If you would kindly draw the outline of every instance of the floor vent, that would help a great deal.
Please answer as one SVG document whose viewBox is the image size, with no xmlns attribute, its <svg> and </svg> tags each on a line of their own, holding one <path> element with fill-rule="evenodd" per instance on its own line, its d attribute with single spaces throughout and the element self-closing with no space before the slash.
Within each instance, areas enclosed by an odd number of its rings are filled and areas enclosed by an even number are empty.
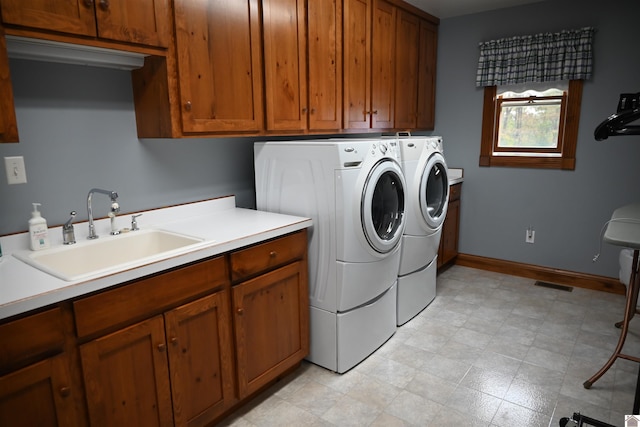
<svg viewBox="0 0 640 427">
<path fill-rule="evenodd" d="M 573 287 L 562 285 L 547 282 L 537 281 L 533 284 L 536 286 L 544 287 L 568 292 L 572 292 L 573 288 Z"/>
</svg>

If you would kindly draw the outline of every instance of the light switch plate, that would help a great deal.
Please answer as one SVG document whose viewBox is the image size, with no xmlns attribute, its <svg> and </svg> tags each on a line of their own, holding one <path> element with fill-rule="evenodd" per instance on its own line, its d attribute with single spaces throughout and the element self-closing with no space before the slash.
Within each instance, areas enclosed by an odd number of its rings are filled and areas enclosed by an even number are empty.
<svg viewBox="0 0 640 427">
<path fill-rule="evenodd" d="M 4 157 L 8 185 L 26 183 L 27 181 L 24 160 L 23 156 L 15 156 L 11 157 Z"/>
</svg>

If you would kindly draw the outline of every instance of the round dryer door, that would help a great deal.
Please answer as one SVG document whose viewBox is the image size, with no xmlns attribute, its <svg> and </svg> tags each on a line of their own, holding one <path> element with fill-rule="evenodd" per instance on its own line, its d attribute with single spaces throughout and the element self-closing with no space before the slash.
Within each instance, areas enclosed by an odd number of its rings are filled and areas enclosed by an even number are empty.
<svg viewBox="0 0 640 427">
<path fill-rule="evenodd" d="M 433 153 L 428 160 L 423 173 L 420 186 L 420 208 L 423 216 L 428 225 L 434 229 L 442 225 L 446 215 L 448 203 L 449 189 L 447 167 L 443 156 L 439 153 Z"/>
<path fill-rule="evenodd" d="M 404 230 L 405 190 L 406 186 L 400 166 L 392 160 L 383 160 L 373 167 L 368 176 L 362 193 L 361 218 L 365 237 L 373 249 L 380 253 L 387 253 L 393 250 L 399 243 Z"/>
</svg>

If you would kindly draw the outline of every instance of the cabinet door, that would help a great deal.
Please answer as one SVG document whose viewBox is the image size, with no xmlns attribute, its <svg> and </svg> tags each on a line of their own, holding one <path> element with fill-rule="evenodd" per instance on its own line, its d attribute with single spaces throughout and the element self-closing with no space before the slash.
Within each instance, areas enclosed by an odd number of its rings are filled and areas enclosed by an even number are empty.
<svg viewBox="0 0 640 427">
<path fill-rule="evenodd" d="M 307 102 L 306 43 L 305 0 L 263 0 L 263 24 L 265 76 L 265 82 L 267 130 L 303 130 L 307 128 L 308 107 Z"/>
<path fill-rule="evenodd" d="M 395 71 L 396 75 L 395 100 L 395 127 L 402 129 L 411 129 L 416 127 L 417 113 L 418 71 L 420 31 L 420 21 L 418 17 L 401 10 L 397 16 L 397 34 L 395 54 Z"/>
<path fill-rule="evenodd" d="M 435 123 L 435 95 L 437 48 L 437 27 L 429 22 L 422 20 L 420 24 L 419 63 L 417 98 L 418 109 L 417 110 L 417 122 L 416 127 L 420 129 L 426 129 L 433 130 Z"/>
<path fill-rule="evenodd" d="M 33 28 L 90 36 L 96 36 L 93 0 L 87 0 L 0 0 L 0 8 L 2 15 L 2 19 L 5 24 L 21 25 Z"/>
<path fill-rule="evenodd" d="M 0 96 L 0 142 L 18 142 L 18 137 L 17 120 L 15 114 L 14 100 L 13 96 L 9 65 L 7 53 L 6 42 L 2 26 L 0 26 L 0 92 L 3 96 Z"/>
<path fill-rule="evenodd" d="M 173 426 L 173 421 L 164 325 L 162 315 L 150 319 L 105 336 L 80 346 L 80 350 L 90 421 L 91 426 Z"/>
<path fill-rule="evenodd" d="M 72 393 L 77 392 L 71 386 L 71 380 L 66 356 L 63 354 L 43 361 L 7 375 L 0 377 L 0 426 L 18 427 L 75 426 L 83 425 L 78 418 Z"/>
<path fill-rule="evenodd" d="M 307 262 L 298 261 L 233 287 L 233 302 L 239 394 L 241 398 L 250 394 L 298 363 L 309 353 L 309 321 L 307 279 Z"/>
<path fill-rule="evenodd" d="M 205 425 L 233 404 L 234 379 L 233 375 L 232 344 L 230 336 L 231 325 L 228 307 L 228 291 L 222 291 L 177 308 L 165 314 L 166 335 L 168 343 L 175 426 Z"/>
<path fill-rule="evenodd" d="M 170 40 L 170 14 L 168 0 L 94 0 L 98 33 L 99 37 L 113 40 L 153 46 L 167 47 Z"/>
<path fill-rule="evenodd" d="M 197 0 L 175 0 L 175 14 L 178 68 L 183 132 L 190 132 L 259 131 L 263 126 L 262 92 L 259 12 L 257 0 L 212 0 L 205 2 Z"/>
<path fill-rule="evenodd" d="M 393 128 L 394 124 L 395 53 L 396 19 L 397 10 L 393 5 L 381 0 L 374 0 L 372 35 L 372 47 L 373 51 L 372 60 L 372 96 L 371 127 L 376 129 Z"/>
<path fill-rule="evenodd" d="M 337 130 L 342 128 L 342 9 L 341 2 L 336 0 L 316 0 L 308 2 L 308 52 L 309 74 L 309 130 Z"/>
<path fill-rule="evenodd" d="M 372 0 L 344 0 L 344 69 L 343 73 L 344 81 L 344 128 L 349 129 L 366 129 L 370 128 L 371 84 L 371 12 Z"/>
</svg>

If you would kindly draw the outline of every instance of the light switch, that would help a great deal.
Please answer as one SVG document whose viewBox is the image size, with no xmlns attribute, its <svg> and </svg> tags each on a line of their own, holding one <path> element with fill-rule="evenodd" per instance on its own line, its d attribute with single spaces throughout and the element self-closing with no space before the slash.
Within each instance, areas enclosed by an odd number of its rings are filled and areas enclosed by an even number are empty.
<svg viewBox="0 0 640 427">
<path fill-rule="evenodd" d="M 27 181 L 24 160 L 23 156 L 15 156 L 11 157 L 4 157 L 7 179 L 9 185 L 16 184 L 26 183 Z"/>
</svg>

